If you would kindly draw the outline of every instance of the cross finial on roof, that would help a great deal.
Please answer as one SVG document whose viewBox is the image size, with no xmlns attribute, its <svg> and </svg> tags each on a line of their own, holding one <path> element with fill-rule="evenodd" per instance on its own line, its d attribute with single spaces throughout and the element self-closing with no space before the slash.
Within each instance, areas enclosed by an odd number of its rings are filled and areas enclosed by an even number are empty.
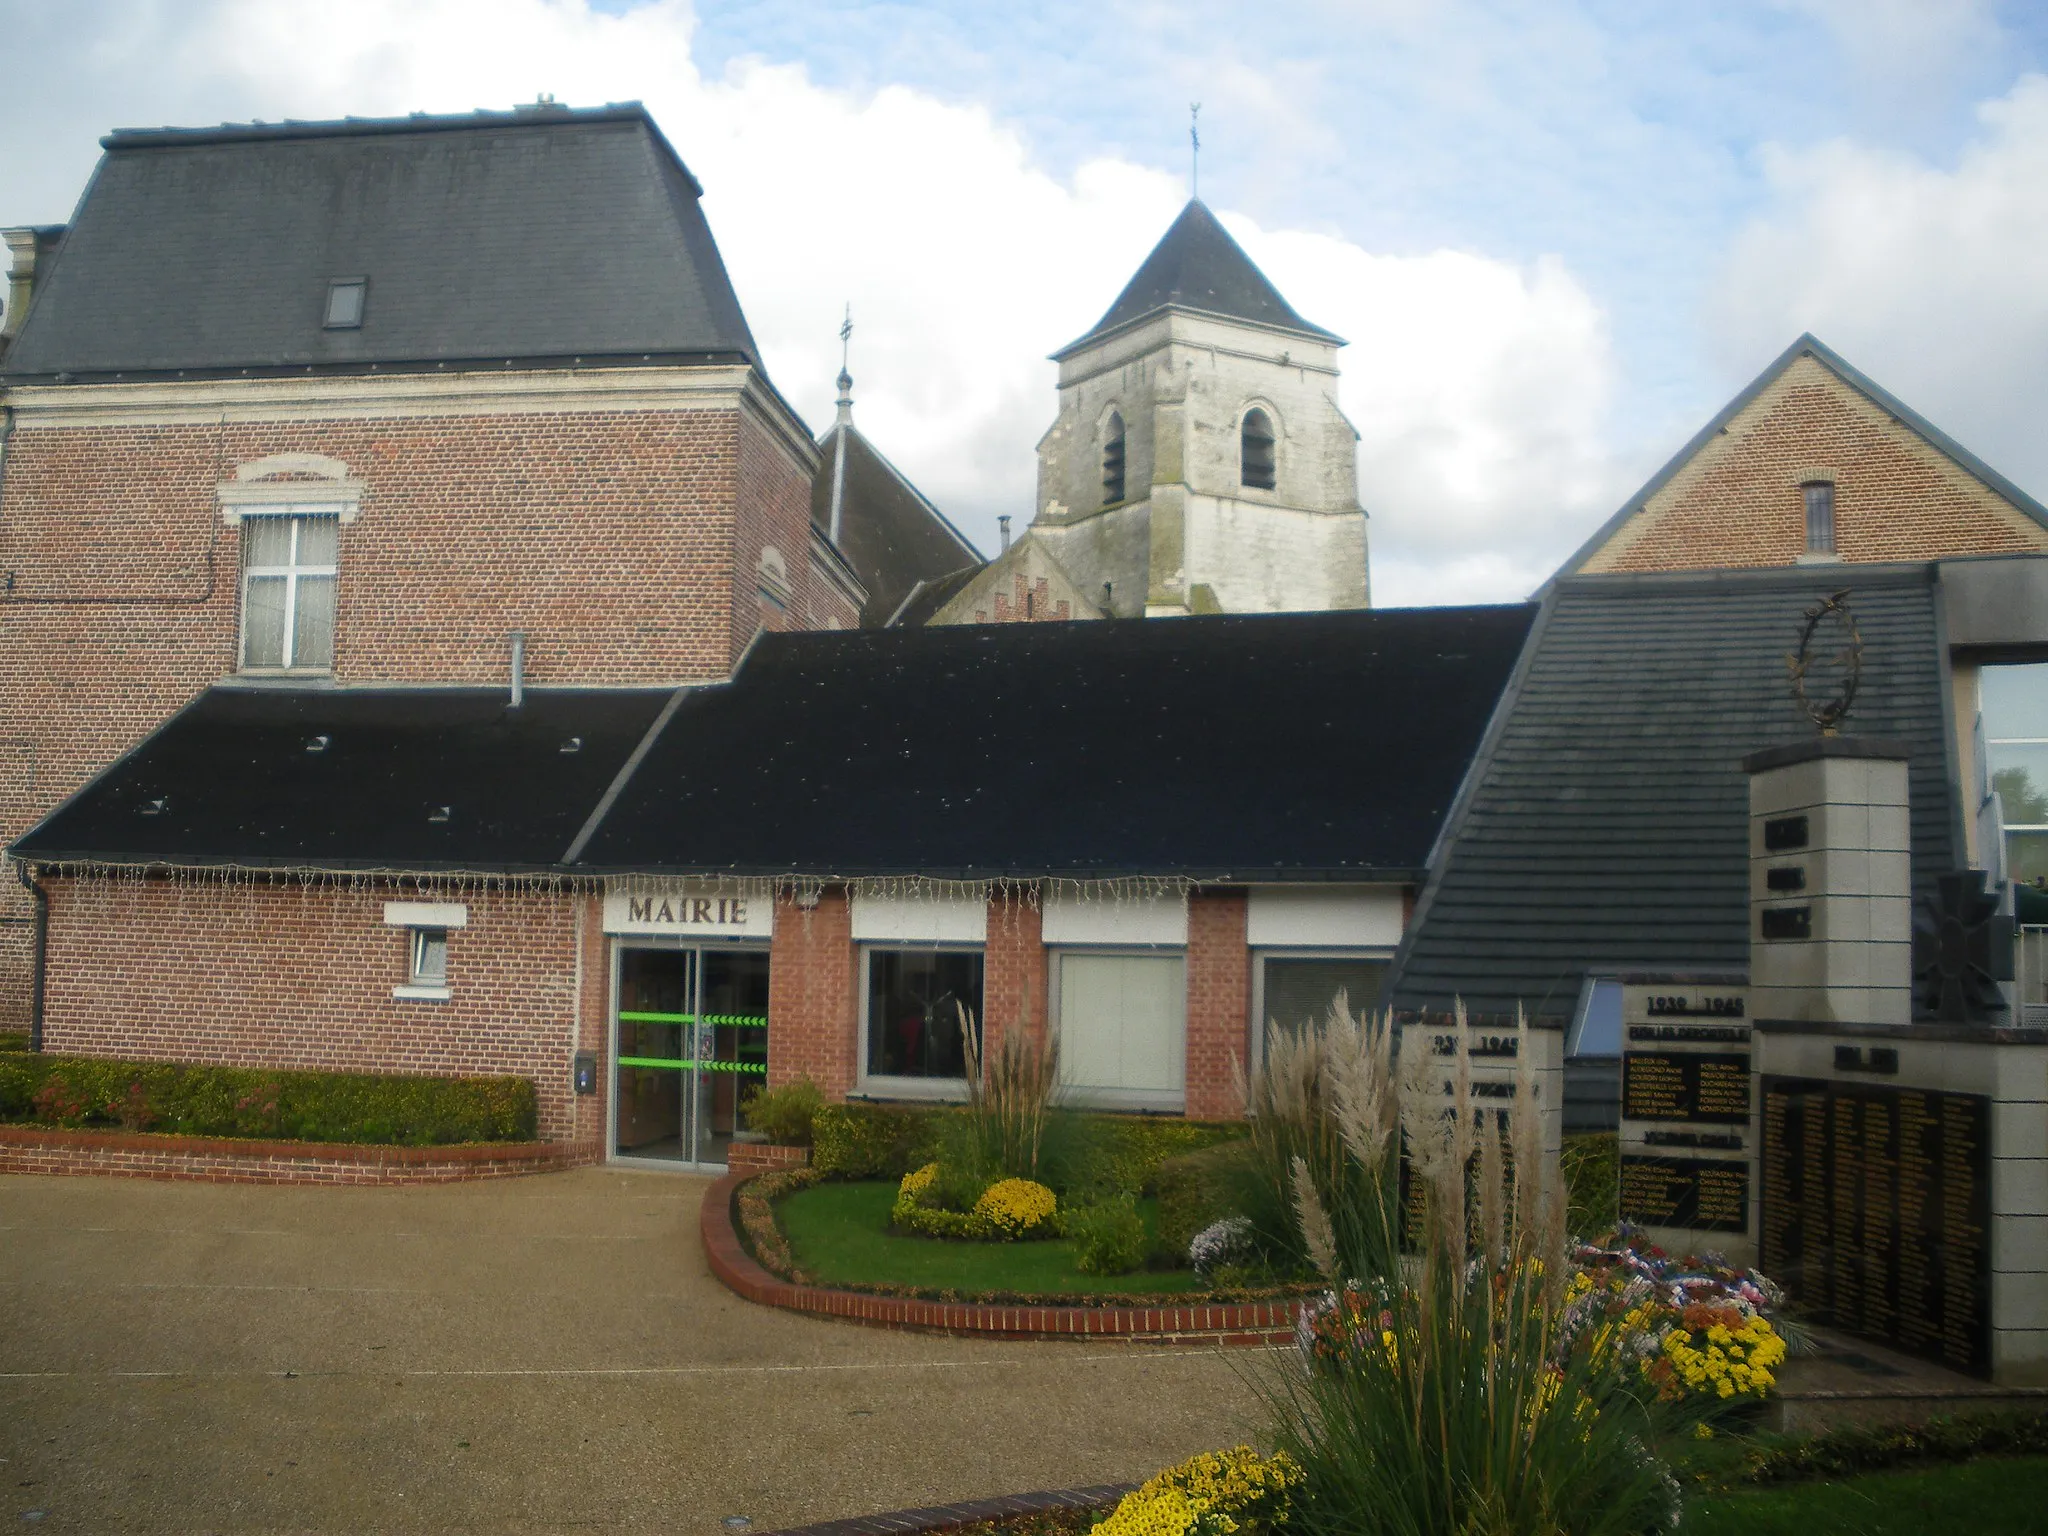
<svg viewBox="0 0 2048 1536">
<path fill-rule="evenodd" d="M 1198 120 L 1201 103 L 1193 102 L 1190 106 L 1191 178 L 1191 197 L 1199 199 L 1199 155 L 1200 143 L 1198 131 Z"/>
<path fill-rule="evenodd" d="M 839 330 L 842 343 L 842 368 L 836 382 L 839 390 L 836 420 L 838 424 L 849 424 L 851 419 L 852 399 L 851 394 L 852 380 L 848 367 L 850 351 L 850 339 L 853 329 L 849 301 L 846 307 L 845 317 Z"/>
</svg>

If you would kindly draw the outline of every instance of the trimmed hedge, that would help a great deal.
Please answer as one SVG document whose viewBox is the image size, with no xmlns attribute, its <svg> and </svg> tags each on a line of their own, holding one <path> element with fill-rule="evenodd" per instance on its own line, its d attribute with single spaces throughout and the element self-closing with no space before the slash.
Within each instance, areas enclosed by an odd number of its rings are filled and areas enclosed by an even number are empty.
<svg viewBox="0 0 2048 1536">
<path fill-rule="evenodd" d="M 532 1081 L 513 1077 L 462 1078 L 290 1071 L 0 1053 L 0 1121 L 75 1128 L 96 1127 L 196 1136 L 415 1146 L 536 1140 L 538 1099 Z"/>
<path fill-rule="evenodd" d="M 1618 1223 L 1619 1161 L 1618 1135 L 1614 1132 L 1590 1132 L 1564 1137 L 1559 1160 L 1568 1195 L 1568 1220 L 1572 1233 L 1595 1241 L 1615 1231 Z"/>
<path fill-rule="evenodd" d="M 1229 1169 L 1244 1153 L 1235 1139 L 1166 1159 L 1158 1168 L 1155 1178 L 1158 1200 L 1157 1245 L 1185 1263 L 1193 1237 L 1217 1220 L 1241 1214 L 1231 1203 Z"/>
<path fill-rule="evenodd" d="M 1741 1469 L 1725 1484 L 1769 1484 L 1860 1475 L 1916 1465 L 1961 1462 L 1988 1455 L 2048 1456 L 2048 1412 L 2018 1410 L 1996 1410 L 1932 1420 L 1922 1425 L 1845 1426 L 1813 1438 L 1751 1449 Z"/>
<path fill-rule="evenodd" d="M 939 1158 L 947 1122 L 964 1114 L 961 1109 L 852 1102 L 820 1106 L 812 1115 L 813 1156 L 810 1165 L 827 1177 L 900 1179 L 907 1173 Z M 1151 1192 L 1160 1168 L 1169 1158 L 1244 1136 L 1243 1123 L 1190 1121 L 1176 1118 L 1099 1114 L 1084 1115 L 1099 1140 L 1090 1149 L 1095 1185 L 1136 1195 Z"/>
</svg>

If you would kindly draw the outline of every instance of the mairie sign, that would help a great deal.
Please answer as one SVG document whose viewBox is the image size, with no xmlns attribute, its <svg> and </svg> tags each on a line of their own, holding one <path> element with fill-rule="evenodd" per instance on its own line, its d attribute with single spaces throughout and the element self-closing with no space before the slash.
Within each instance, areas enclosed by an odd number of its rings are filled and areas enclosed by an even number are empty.
<svg viewBox="0 0 2048 1536">
<path fill-rule="evenodd" d="M 616 935 L 709 938 L 769 938 L 772 934 L 773 897 L 769 890 L 702 882 L 680 882 L 670 885 L 608 889 L 605 899 L 605 932 Z"/>
</svg>

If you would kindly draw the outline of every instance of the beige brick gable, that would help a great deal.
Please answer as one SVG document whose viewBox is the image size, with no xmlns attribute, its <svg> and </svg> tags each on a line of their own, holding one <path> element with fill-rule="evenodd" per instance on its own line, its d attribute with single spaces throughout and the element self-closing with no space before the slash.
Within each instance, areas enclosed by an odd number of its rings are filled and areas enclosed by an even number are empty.
<svg viewBox="0 0 2048 1536">
<path fill-rule="evenodd" d="M 1900 413 L 1825 362 L 1816 347 L 1801 348 L 1735 413 L 1641 501 L 1632 513 L 1566 568 L 1593 573 L 1790 565 L 1806 554 L 1803 484 L 1821 478 L 1835 483 L 1836 552 L 1844 562 L 1922 560 L 1964 555 L 2048 550 L 2048 528 Z"/>
</svg>

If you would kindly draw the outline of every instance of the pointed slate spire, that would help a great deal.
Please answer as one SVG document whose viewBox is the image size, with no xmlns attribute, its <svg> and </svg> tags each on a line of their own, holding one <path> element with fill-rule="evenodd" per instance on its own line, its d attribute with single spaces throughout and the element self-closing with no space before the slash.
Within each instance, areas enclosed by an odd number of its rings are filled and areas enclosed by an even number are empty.
<svg viewBox="0 0 2048 1536">
<path fill-rule="evenodd" d="M 1341 342 L 1341 338 L 1303 319 L 1287 302 L 1200 199 L 1191 199 L 1106 313 L 1088 333 L 1055 355 L 1056 359 L 1078 350 L 1101 336 L 1163 308 L 1176 307 L 1291 330 L 1326 341 Z"/>
</svg>

